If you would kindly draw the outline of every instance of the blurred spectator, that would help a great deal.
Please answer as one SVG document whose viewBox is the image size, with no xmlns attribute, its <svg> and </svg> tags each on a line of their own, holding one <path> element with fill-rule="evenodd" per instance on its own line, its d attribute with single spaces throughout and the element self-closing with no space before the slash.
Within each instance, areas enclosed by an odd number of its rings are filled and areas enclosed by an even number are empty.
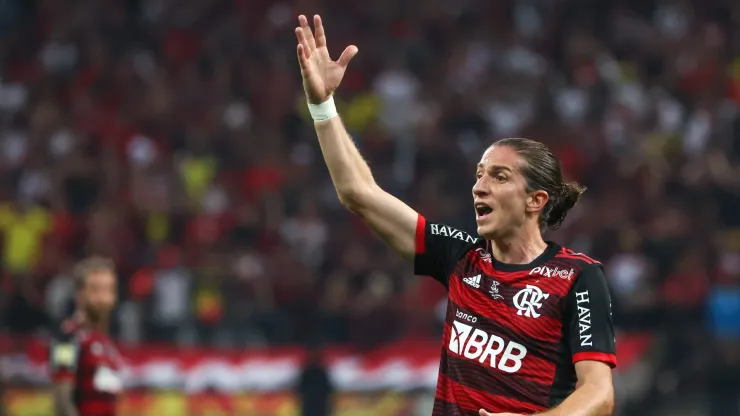
<svg viewBox="0 0 740 416">
<path fill-rule="evenodd" d="M 58 270 L 56 275 L 54 275 L 47 285 L 45 297 L 46 303 L 46 309 L 53 322 L 61 322 L 69 316 L 74 309 L 74 302 L 76 289 L 74 286 L 74 280 L 67 270 Z"/>
<path fill-rule="evenodd" d="M 296 387 L 296 392 L 299 399 L 301 412 L 301 416 L 328 416 L 332 414 L 332 407 L 333 386 L 328 372 L 325 367 L 319 350 L 315 348 L 311 348 L 308 355 L 305 366 L 303 369 Z"/>
<path fill-rule="evenodd" d="M 711 415 L 735 415 L 740 414 L 740 400 L 738 396 L 736 386 L 740 385 L 740 325 L 740 265 L 740 257 L 737 252 L 724 253 L 720 259 L 720 275 L 708 298 L 708 308 L 709 328 L 712 332 L 714 338 L 712 359 L 710 366 L 708 390 L 711 402 Z"/>
<path fill-rule="evenodd" d="M 223 279 L 216 265 L 204 267 L 196 272 L 196 276 L 192 302 L 196 325 L 197 337 L 208 345 L 215 345 L 217 341 L 217 336 L 219 332 L 219 324 L 224 320 L 225 306 L 225 300 L 224 298 L 226 293 L 223 289 Z"/>
<path fill-rule="evenodd" d="M 0 206 L 0 230 L 4 233 L 3 254 L 3 269 L 15 276 L 28 276 L 39 259 L 43 245 L 44 238 L 51 228 L 51 220 L 48 210 L 28 200 L 24 200 L 14 203 L 6 203 Z"/>
<path fill-rule="evenodd" d="M 297 214 L 286 218 L 281 228 L 281 234 L 284 240 L 288 242 L 299 255 L 303 263 L 309 266 L 317 267 L 323 263 L 324 259 L 324 246 L 328 238 L 328 232 L 327 227 L 320 215 L 318 204 L 315 199 L 307 198 L 301 199 Z"/>
<path fill-rule="evenodd" d="M 160 251 L 158 261 L 158 269 L 154 272 L 151 311 L 148 315 L 151 317 L 150 339 L 162 342 L 174 343 L 182 339 L 185 327 L 189 322 L 189 310 L 188 306 L 192 281 L 191 273 L 183 264 L 180 251 L 174 247 L 165 247 Z"/>
</svg>

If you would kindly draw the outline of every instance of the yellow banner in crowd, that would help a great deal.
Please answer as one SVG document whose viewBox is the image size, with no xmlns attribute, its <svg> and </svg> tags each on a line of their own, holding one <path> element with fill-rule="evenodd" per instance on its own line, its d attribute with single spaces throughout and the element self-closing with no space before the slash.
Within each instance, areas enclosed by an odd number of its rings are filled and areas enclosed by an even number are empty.
<svg viewBox="0 0 740 416">
<path fill-rule="evenodd" d="M 211 394 L 186 395 L 178 392 L 146 392 L 127 394 L 120 399 L 118 416 L 234 416 L 238 415 L 261 416 L 300 416 L 298 404 L 294 396 L 288 393 L 258 394 L 254 393 L 226 396 Z M 415 401 L 412 397 L 396 393 L 368 394 L 350 394 L 344 393 L 336 396 L 334 416 L 405 416 L 412 414 Z M 4 403 L 8 416 L 47 416 L 53 414 L 51 397 L 48 391 L 34 390 L 12 390 L 5 393 Z"/>
</svg>

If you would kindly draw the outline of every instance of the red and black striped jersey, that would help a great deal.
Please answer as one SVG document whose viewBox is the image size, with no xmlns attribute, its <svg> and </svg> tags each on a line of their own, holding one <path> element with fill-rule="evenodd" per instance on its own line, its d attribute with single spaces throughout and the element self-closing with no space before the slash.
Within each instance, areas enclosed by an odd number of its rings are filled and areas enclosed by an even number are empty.
<svg viewBox="0 0 740 416">
<path fill-rule="evenodd" d="M 122 359 L 117 348 L 107 334 L 81 326 L 77 321 L 69 319 L 63 323 L 60 330 L 51 342 L 50 349 L 50 361 L 51 378 L 53 383 L 66 382 L 72 383 L 74 387 L 74 400 L 80 416 L 111 416 L 116 414 L 117 396 L 123 389 L 122 380 L 119 373 L 122 368 Z"/>
<path fill-rule="evenodd" d="M 530 414 L 555 407 L 576 389 L 575 363 L 584 360 L 602 361 L 612 367 L 616 366 L 615 341 L 611 313 L 611 303 L 605 277 L 600 263 L 586 256 L 550 242 L 543 254 L 529 264 L 505 264 L 497 261 L 491 254 L 486 241 L 445 225 L 429 223 L 421 215 L 417 223 L 415 274 L 432 276 L 448 288 L 448 303 L 433 416 L 477 415 L 481 408 L 493 413 L 504 412 Z"/>
</svg>

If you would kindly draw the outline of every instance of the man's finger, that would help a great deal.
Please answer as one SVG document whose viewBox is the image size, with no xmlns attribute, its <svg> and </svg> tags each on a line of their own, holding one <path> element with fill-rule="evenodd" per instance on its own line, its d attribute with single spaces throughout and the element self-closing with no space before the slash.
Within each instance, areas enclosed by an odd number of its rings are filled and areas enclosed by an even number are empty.
<svg viewBox="0 0 740 416">
<path fill-rule="evenodd" d="M 489 413 L 483 409 L 480 409 L 479 412 L 479 416 L 493 416 L 491 415 L 493 414 Z"/>
<path fill-rule="evenodd" d="M 306 57 L 305 48 L 300 42 L 297 46 L 297 54 L 300 66 L 301 72 L 304 76 L 309 72 L 310 67 L 308 58 Z"/>
<path fill-rule="evenodd" d="M 326 37 L 324 28 L 322 22 L 320 15 L 315 15 L 314 17 L 315 39 L 316 43 L 316 47 L 320 48 L 322 47 L 326 47 Z"/>
<path fill-rule="evenodd" d="M 302 28 L 303 32 L 308 44 L 309 48 L 309 53 L 316 49 L 316 45 L 313 33 L 308 23 L 308 21 L 305 15 L 300 15 L 299 18 L 300 27 Z"/>
<path fill-rule="evenodd" d="M 299 27 L 295 29 L 296 36 L 298 41 L 303 47 L 303 52 L 306 59 L 310 58 L 311 52 L 310 46 L 305 36 L 303 29 Z"/>
<path fill-rule="evenodd" d="M 355 45 L 350 45 L 343 51 L 337 62 L 341 67 L 346 68 L 351 60 L 358 53 L 358 49 Z"/>
</svg>

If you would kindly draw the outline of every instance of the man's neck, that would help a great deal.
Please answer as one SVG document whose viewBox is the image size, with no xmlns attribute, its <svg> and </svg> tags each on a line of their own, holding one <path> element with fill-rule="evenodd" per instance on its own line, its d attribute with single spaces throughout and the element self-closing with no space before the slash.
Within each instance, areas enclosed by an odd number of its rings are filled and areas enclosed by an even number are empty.
<svg viewBox="0 0 740 416">
<path fill-rule="evenodd" d="M 539 257 L 547 248 L 547 244 L 544 240 L 538 228 L 535 230 L 522 229 L 520 233 L 511 235 L 507 237 L 490 240 L 492 254 L 495 259 L 503 263 L 510 264 L 526 264 L 530 263 Z"/>
</svg>

